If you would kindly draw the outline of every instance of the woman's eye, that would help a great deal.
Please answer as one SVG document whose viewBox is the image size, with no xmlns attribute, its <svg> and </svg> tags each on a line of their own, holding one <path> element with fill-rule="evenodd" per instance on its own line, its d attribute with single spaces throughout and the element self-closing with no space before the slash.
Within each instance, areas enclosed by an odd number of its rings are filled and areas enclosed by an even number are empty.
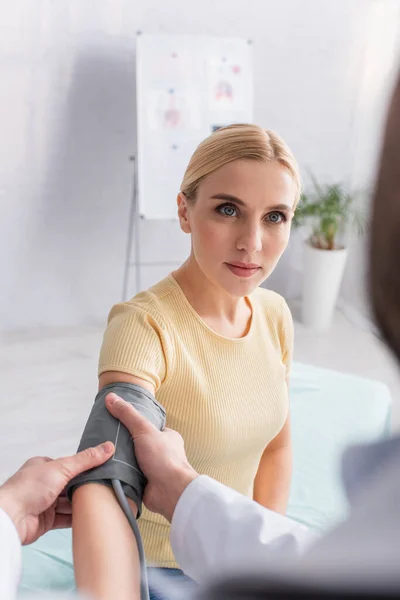
<svg viewBox="0 0 400 600">
<path fill-rule="evenodd" d="M 236 209 L 234 206 L 230 205 L 225 205 L 218 207 L 217 211 L 224 215 L 230 217 L 236 216 Z"/>
<path fill-rule="evenodd" d="M 273 212 L 268 215 L 268 219 L 271 223 L 276 224 L 278 224 L 284 222 L 286 219 L 284 214 L 280 212 Z"/>
</svg>

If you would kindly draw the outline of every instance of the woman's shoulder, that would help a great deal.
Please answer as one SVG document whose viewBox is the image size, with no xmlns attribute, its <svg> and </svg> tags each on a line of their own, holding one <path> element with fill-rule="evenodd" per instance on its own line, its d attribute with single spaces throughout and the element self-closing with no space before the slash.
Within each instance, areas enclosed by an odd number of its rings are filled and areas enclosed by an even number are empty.
<svg viewBox="0 0 400 600">
<path fill-rule="evenodd" d="M 287 304 L 284 298 L 278 293 L 274 291 L 267 288 L 258 287 L 251 296 L 251 300 L 263 309 L 268 311 L 268 313 L 275 312 L 279 315 L 281 315 L 283 310 L 287 309 Z"/>
<path fill-rule="evenodd" d="M 167 292 L 166 286 L 163 286 L 159 284 L 138 294 L 129 301 L 115 304 L 110 311 L 99 358 L 99 375 L 107 371 L 115 371 L 127 374 L 149 382 L 157 391 L 167 375 L 173 367 L 174 353 L 171 333 L 172 329 L 169 325 L 167 316 L 163 314 L 163 300 L 166 296 Z"/>
<path fill-rule="evenodd" d="M 293 326 L 293 321 L 291 311 L 284 297 L 272 290 L 260 287 L 255 290 L 251 296 L 251 300 L 258 308 L 260 313 L 264 315 L 266 319 L 266 323 L 270 326 L 279 330 L 290 330 Z"/>
<path fill-rule="evenodd" d="M 252 300 L 260 308 L 259 313 L 264 316 L 263 322 L 270 332 L 274 332 L 279 340 L 284 355 L 291 352 L 293 345 L 294 330 L 292 314 L 286 300 L 279 294 L 271 290 L 263 288 L 258 288 L 251 296 Z"/>
<path fill-rule="evenodd" d="M 140 292 L 129 300 L 114 305 L 109 314 L 108 322 L 113 319 L 123 315 L 127 318 L 152 318 L 159 327 L 165 327 L 168 313 L 168 307 L 171 303 L 175 288 L 169 276 L 148 289 Z"/>
</svg>

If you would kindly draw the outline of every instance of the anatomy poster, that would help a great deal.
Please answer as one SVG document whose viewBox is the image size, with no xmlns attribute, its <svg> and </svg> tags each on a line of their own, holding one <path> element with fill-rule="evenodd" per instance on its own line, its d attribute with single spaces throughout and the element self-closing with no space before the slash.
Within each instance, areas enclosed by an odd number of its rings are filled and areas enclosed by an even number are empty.
<svg viewBox="0 0 400 600">
<path fill-rule="evenodd" d="M 201 141 L 219 128 L 232 123 L 252 121 L 253 86 L 252 77 L 252 57 L 251 46 L 247 40 L 204 36 L 142 34 L 137 37 L 136 58 L 138 189 L 139 212 L 144 218 L 153 219 L 176 218 L 176 196 L 179 190 L 179 185 L 191 154 Z"/>
<path fill-rule="evenodd" d="M 191 90 L 186 87 L 171 88 L 165 89 L 151 90 L 148 92 L 147 113 L 148 125 L 151 130 L 160 132 L 163 131 L 186 130 L 197 129 L 201 128 L 201 121 L 200 104 L 198 96 Z"/>
<path fill-rule="evenodd" d="M 208 63 L 208 82 L 209 104 L 210 110 L 241 111 L 245 108 L 246 102 L 246 83 L 244 80 L 244 69 L 242 64 L 230 60 L 229 56 L 222 55 L 210 59 Z"/>
</svg>

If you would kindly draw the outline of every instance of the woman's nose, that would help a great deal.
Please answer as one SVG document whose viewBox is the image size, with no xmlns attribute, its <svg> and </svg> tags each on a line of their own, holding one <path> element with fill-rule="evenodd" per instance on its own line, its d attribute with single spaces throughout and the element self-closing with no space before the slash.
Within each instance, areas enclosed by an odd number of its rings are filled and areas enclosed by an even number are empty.
<svg viewBox="0 0 400 600">
<path fill-rule="evenodd" d="M 237 249 L 246 251 L 249 254 L 251 254 L 262 251 L 262 232 L 260 226 L 252 226 L 245 229 L 237 239 Z"/>
</svg>

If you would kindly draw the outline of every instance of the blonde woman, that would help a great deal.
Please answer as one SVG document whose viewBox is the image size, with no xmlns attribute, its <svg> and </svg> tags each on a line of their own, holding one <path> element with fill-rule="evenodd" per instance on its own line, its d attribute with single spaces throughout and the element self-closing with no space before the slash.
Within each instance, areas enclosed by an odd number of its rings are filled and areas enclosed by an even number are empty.
<svg viewBox="0 0 400 600">
<path fill-rule="evenodd" d="M 177 202 L 181 230 L 191 236 L 191 254 L 184 264 L 155 286 L 112 308 L 100 353 L 99 388 L 117 382 L 133 383 L 149 390 L 166 409 L 168 426 L 180 432 L 184 439 L 188 460 L 199 473 L 208 475 L 278 512 L 285 513 L 291 478 L 291 446 L 289 416 L 288 381 L 293 344 L 293 328 L 290 312 L 282 296 L 258 286 L 271 274 L 288 244 L 292 218 L 300 195 L 300 178 L 297 164 L 290 150 L 278 135 L 254 125 L 234 125 L 217 130 L 197 147 L 185 172 Z M 73 496 L 75 566 L 78 587 L 93 593 L 96 598 L 132 598 L 133 590 L 139 595 L 135 541 L 110 489 L 93 484 L 80 487 Z M 148 562 L 175 577 L 183 578 L 174 559 L 169 541 L 169 523 L 162 517 L 144 510 L 139 522 Z"/>
</svg>

